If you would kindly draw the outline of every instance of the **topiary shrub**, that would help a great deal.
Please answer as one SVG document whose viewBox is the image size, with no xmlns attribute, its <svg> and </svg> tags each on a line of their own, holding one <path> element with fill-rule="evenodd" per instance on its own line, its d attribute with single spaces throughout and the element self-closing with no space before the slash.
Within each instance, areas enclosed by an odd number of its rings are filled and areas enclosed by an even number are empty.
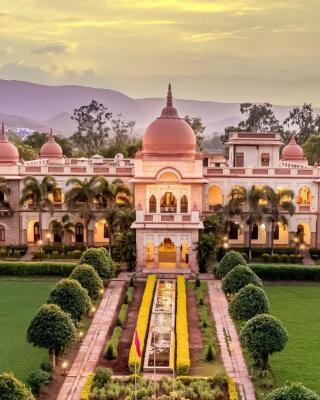
<svg viewBox="0 0 320 400">
<path fill-rule="evenodd" d="M 95 299 L 99 296 L 100 292 L 103 288 L 103 282 L 96 270 L 95 271 L 94 267 L 88 264 L 81 264 L 74 269 L 70 276 L 70 279 L 74 279 L 78 281 L 83 288 L 87 289 L 89 295 L 91 299 Z"/>
<path fill-rule="evenodd" d="M 50 294 L 47 303 L 52 304 L 50 303 L 56 304 L 61 307 L 62 310 L 71 315 L 72 319 L 76 321 L 80 321 L 83 316 L 87 313 L 91 305 L 91 301 L 89 296 L 87 290 L 83 288 L 77 280 L 73 279 L 62 279 L 55 285 Z"/>
<path fill-rule="evenodd" d="M 94 267 L 97 272 L 102 279 L 109 279 L 115 277 L 116 268 L 115 264 L 112 259 L 109 253 L 106 249 L 101 247 L 102 248 L 91 248 L 85 251 L 82 255 L 80 260 L 80 264 L 88 264 Z"/>
<path fill-rule="evenodd" d="M 24 383 L 20 381 L 15 377 L 13 373 L 9 372 L 9 373 L 5 372 L 0 375 L 0 400 L 35 400 L 34 396 Z"/>
<path fill-rule="evenodd" d="M 288 383 L 284 386 L 276 389 L 266 397 L 266 400 L 320 400 L 320 397 L 314 392 L 304 387 L 302 384 L 293 382 L 294 383 Z"/>
<path fill-rule="evenodd" d="M 97 369 L 96 367 L 95 374 L 93 384 L 95 387 L 100 388 L 101 388 L 106 384 L 111 382 L 112 374 L 112 370 L 108 368 L 102 367 L 98 367 Z"/>
<path fill-rule="evenodd" d="M 215 271 L 216 276 L 221 279 L 222 278 L 235 267 L 238 265 L 247 265 L 246 261 L 240 253 L 233 250 L 231 250 L 224 255 Z"/>
<path fill-rule="evenodd" d="M 232 300 L 229 306 L 229 311 L 232 317 L 237 320 L 247 320 L 259 314 L 269 314 L 270 310 L 270 304 L 268 299 L 265 293 L 262 288 L 258 287 L 253 284 L 249 284 L 239 290 L 239 291 Z"/>
<path fill-rule="evenodd" d="M 251 283 L 258 287 L 262 287 L 262 282 L 258 276 L 247 266 L 239 265 L 234 268 L 223 278 L 222 283 L 222 288 L 225 293 L 233 294 L 236 293 L 245 286 Z"/>
<path fill-rule="evenodd" d="M 272 261 L 278 263 L 281 261 L 280 256 L 279 254 L 273 254 L 272 257 Z"/>
<path fill-rule="evenodd" d="M 281 254 L 280 257 L 280 261 L 283 263 L 288 263 L 289 261 L 289 255 L 285 254 Z"/>
<path fill-rule="evenodd" d="M 31 389 L 33 393 L 37 395 L 38 394 L 42 391 L 44 387 L 50 383 L 51 375 L 50 373 L 41 369 L 38 369 L 28 374 L 27 378 L 27 382 Z"/>
<path fill-rule="evenodd" d="M 263 262 L 268 263 L 272 260 L 270 259 L 272 259 L 270 254 L 268 253 L 263 253 L 262 256 Z"/>
</svg>

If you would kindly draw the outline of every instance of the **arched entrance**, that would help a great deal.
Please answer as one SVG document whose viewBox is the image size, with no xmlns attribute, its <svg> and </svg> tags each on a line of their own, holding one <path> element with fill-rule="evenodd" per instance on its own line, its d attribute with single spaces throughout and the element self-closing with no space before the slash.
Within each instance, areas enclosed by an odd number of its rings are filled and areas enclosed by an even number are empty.
<svg viewBox="0 0 320 400">
<path fill-rule="evenodd" d="M 311 231 L 310 226 L 308 223 L 302 222 L 304 223 L 300 223 L 297 227 L 296 235 L 298 239 L 301 244 L 305 244 L 309 246 L 311 243 Z"/>
<path fill-rule="evenodd" d="M 175 267 L 176 263 L 176 246 L 172 241 L 170 238 L 165 238 L 159 247 L 159 267 L 164 267 L 169 266 Z"/>
<path fill-rule="evenodd" d="M 78 243 L 83 243 L 84 241 L 84 228 L 82 223 L 78 222 L 75 226 L 75 242 Z"/>
</svg>

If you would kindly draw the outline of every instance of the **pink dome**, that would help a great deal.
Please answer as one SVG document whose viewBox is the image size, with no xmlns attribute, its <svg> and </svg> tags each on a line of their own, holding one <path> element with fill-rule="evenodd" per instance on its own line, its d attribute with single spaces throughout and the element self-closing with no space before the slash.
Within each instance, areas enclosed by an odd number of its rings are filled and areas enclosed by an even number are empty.
<svg viewBox="0 0 320 400">
<path fill-rule="evenodd" d="M 13 164 L 18 162 L 19 160 L 19 154 L 17 148 L 11 143 L 10 143 L 5 134 L 4 128 L 4 124 L 2 122 L 2 127 L 0 137 L 0 164 Z"/>
<path fill-rule="evenodd" d="M 167 105 L 162 111 L 160 116 L 149 125 L 144 132 L 142 153 L 153 154 L 194 154 L 196 151 L 196 138 L 194 132 L 187 122 L 178 116 L 178 112 L 173 106 L 171 89 L 171 85 L 169 83 L 167 98 Z"/>
<path fill-rule="evenodd" d="M 40 157 L 43 158 L 56 158 L 54 159 L 62 158 L 63 153 L 62 150 L 61 146 L 57 143 L 56 144 L 51 128 L 48 140 L 45 144 L 43 144 L 40 150 Z"/>
<path fill-rule="evenodd" d="M 294 133 L 291 137 L 290 142 L 284 147 L 282 151 L 281 158 L 283 160 L 292 160 L 294 161 L 299 160 L 303 160 L 305 159 L 303 149 L 297 144 Z"/>
</svg>

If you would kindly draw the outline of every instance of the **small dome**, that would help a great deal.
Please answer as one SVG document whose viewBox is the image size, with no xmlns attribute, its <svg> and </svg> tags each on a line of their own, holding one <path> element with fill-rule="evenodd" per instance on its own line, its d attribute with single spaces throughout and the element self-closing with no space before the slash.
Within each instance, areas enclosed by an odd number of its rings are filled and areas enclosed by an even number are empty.
<svg viewBox="0 0 320 400">
<path fill-rule="evenodd" d="M 5 134 L 4 127 L 4 123 L 2 123 L 2 127 L 0 135 L 0 164 L 13 164 L 18 162 L 19 160 L 19 154 L 17 148 L 11 143 L 10 143 Z"/>
<path fill-rule="evenodd" d="M 63 153 L 62 150 L 61 146 L 57 143 L 56 143 L 51 129 L 49 134 L 48 141 L 42 145 L 42 146 L 40 150 L 40 157 L 43 158 L 52 158 L 57 159 L 62 158 Z"/>
<path fill-rule="evenodd" d="M 297 144 L 294 133 L 291 137 L 290 142 L 283 148 L 281 156 L 281 159 L 284 160 L 300 161 L 305 159 L 303 149 Z"/>
<path fill-rule="evenodd" d="M 194 154 L 196 151 L 196 137 L 190 125 L 183 119 L 178 116 L 177 110 L 173 107 L 171 87 L 169 83 L 167 98 L 167 105 L 162 111 L 161 116 L 155 120 L 146 128 L 143 139 L 143 145 L 142 152 L 146 154 Z"/>
</svg>

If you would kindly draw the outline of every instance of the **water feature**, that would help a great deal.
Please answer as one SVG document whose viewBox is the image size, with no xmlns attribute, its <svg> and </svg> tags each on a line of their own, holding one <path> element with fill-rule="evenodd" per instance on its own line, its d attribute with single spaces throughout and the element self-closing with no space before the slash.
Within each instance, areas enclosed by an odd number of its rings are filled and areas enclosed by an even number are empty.
<svg viewBox="0 0 320 400">
<path fill-rule="evenodd" d="M 175 280 L 159 280 L 157 284 L 153 304 L 148 335 L 144 364 L 144 371 L 171 372 L 173 367 L 170 364 L 172 347 L 172 341 L 174 340 L 175 320 L 175 296 L 176 284 Z"/>
</svg>

